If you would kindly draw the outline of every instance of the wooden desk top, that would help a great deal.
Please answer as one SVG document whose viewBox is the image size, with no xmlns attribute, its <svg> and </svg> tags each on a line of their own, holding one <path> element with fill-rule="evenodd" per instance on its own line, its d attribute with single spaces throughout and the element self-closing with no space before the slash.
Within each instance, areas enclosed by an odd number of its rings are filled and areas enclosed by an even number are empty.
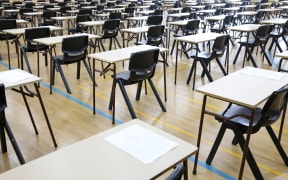
<svg viewBox="0 0 288 180">
<path fill-rule="evenodd" d="M 89 54 L 88 57 L 94 59 L 109 63 L 114 63 L 124 61 L 129 59 L 132 53 L 142 51 L 159 48 L 160 50 L 160 52 L 169 51 L 168 49 L 154 46 L 146 45 L 140 45 L 138 46 L 133 46 L 119 49 L 108 51 L 97 53 Z"/>
<path fill-rule="evenodd" d="M 217 39 L 215 38 L 224 34 L 214 33 L 210 33 L 210 32 L 208 33 L 201 33 L 193 35 L 191 35 L 185 36 L 174 38 L 178 41 L 190 43 L 196 44 L 198 43 L 205 42 L 207 41 Z"/>
<path fill-rule="evenodd" d="M 85 33 L 77 33 L 79 34 L 66 35 L 60 36 L 56 36 L 44 38 L 35 39 L 33 40 L 34 42 L 50 46 L 53 45 L 57 44 L 62 43 L 63 38 L 71 37 L 76 36 L 88 35 L 88 38 L 91 39 L 96 39 L 102 37 L 98 35 L 96 35 Z"/>
<path fill-rule="evenodd" d="M 247 11 L 243 12 L 239 12 L 235 15 L 239 15 L 250 16 L 256 15 L 258 13 L 255 11 Z"/>
<path fill-rule="evenodd" d="M 285 24 L 288 19 L 280 18 L 273 18 L 275 19 L 270 19 L 262 21 L 261 20 L 261 24 L 271 24 L 280 25 Z"/>
<path fill-rule="evenodd" d="M 256 31 L 261 25 L 257 24 L 246 24 L 237 26 L 229 27 L 229 29 L 233 31 L 248 32 Z"/>
<path fill-rule="evenodd" d="M 237 104 L 242 105 L 246 107 L 253 108 L 257 107 L 269 97 L 273 91 L 280 89 L 288 84 L 288 74 L 286 73 L 279 72 L 267 70 L 251 67 L 246 67 L 242 69 L 228 75 L 224 77 L 214 81 L 199 88 L 196 91 L 212 97 Z M 280 79 L 276 79 L 279 75 Z"/>
<path fill-rule="evenodd" d="M 175 165 L 191 156 L 197 151 L 197 147 L 159 129 L 139 120 L 136 119 L 115 127 L 66 147 L 16 168 L 15 168 L 0 175 L 1 180 L 21 179 L 38 180 L 50 180 L 55 179 L 60 180 L 77 180 L 84 179 L 107 180 L 111 179 L 140 180 L 146 180 L 155 178 L 171 168 Z M 115 133 L 119 132 L 135 125 L 161 136 L 178 144 L 176 147 L 151 163 L 145 164 L 105 140 L 105 138 Z"/>
<path fill-rule="evenodd" d="M 10 89 L 25 85 L 33 83 L 36 83 L 41 81 L 41 78 L 20 69 L 12 69 L 14 70 L 9 70 L 0 72 L 0 83 L 4 83 L 5 87 L 5 89 Z M 8 77 L 10 78 L 7 78 Z"/>
<path fill-rule="evenodd" d="M 3 30 L 3 32 L 14 35 L 21 35 L 25 33 L 25 29 L 32 29 L 30 28 L 19 28 L 15 29 L 11 29 Z M 50 29 L 50 31 L 55 31 L 62 30 L 63 28 L 55 26 L 40 26 L 43 27 L 49 27 Z M 34 27 L 37 28 L 41 28 L 39 27 Z"/>
</svg>

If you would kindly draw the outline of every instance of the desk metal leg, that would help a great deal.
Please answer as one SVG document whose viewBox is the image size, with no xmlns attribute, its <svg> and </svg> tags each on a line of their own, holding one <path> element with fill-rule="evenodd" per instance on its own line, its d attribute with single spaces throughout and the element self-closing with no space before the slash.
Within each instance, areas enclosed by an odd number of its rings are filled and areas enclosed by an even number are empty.
<svg viewBox="0 0 288 180">
<path fill-rule="evenodd" d="M 52 128 L 50 124 L 50 123 L 45 107 L 42 99 L 41 94 L 38 87 L 37 83 L 34 83 L 34 86 L 36 90 L 37 96 L 39 100 L 44 116 L 49 130 L 51 137 L 53 141 L 55 149 L 57 146 L 57 145 L 54 135 Z"/>
<path fill-rule="evenodd" d="M 184 170 L 183 174 L 184 176 L 184 180 L 188 180 L 188 165 L 187 160 L 184 160 L 183 163 Z"/>
<path fill-rule="evenodd" d="M 200 145 L 202 132 L 204 117 L 206 105 L 207 96 L 205 94 L 203 98 L 202 107 L 200 121 L 198 133 L 197 146 L 198 150 L 195 156 L 194 166 L 193 170 L 193 174 L 196 174 L 197 172 L 197 166 L 198 160 L 200 149 Z"/>
<path fill-rule="evenodd" d="M 176 42 L 177 40 L 176 45 L 176 56 L 175 69 L 175 75 L 174 84 L 176 84 L 177 77 L 177 73 L 178 61 L 178 48 L 179 42 L 177 39 Z"/>
</svg>

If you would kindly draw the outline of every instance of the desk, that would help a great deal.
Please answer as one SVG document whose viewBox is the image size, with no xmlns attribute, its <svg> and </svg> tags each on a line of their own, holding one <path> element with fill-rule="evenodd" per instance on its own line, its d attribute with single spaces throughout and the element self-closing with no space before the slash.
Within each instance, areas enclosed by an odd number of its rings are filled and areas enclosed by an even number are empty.
<svg viewBox="0 0 288 180">
<path fill-rule="evenodd" d="M 127 48 L 128 46 L 129 41 L 130 41 L 134 38 L 136 38 L 138 42 L 139 41 L 140 41 L 142 34 L 143 33 L 148 32 L 149 26 L 140 26 L 142 27 L 129 28 L 120 30 L 122 31 L 123 47 L 125 47 L 125 40 L 127 41 Z M 129 34 L 128 35 L 128 37 L 125 39 L 125 33 Z M 132 33 L 132 36 L 130 36 L 129 37 L 130 33 Z M 140 33 L 140 37 L 139 35 Z"/>
<path fill-rule="evenodd" d="M 54 67 L 52 67 L 53 63 L 52 62 L 52 49 L 56 44 L 60 44 L 64 38 L 71 37 L 75 36 L 88 35 L 88 37 L 91 41 L 91 39 L 96 39 L 101 37 L 99 35 L 95 35 L 84 33 L 79 33 L 77 34 L 69 35 L 57 36 L 45 38 L 34 39 L 33 41 L 39 44 L 43 44 L 49 46 L 49 52 L 51 60 L 50 61 L 50 94 L 52 94 L 52 71 Z"/>
<path fill-rule="evenodd" d="M 286 74 L 279 80 L 275 80 L 265 77 L 249 75 L 246 72 L 253 71 L 256 73 L 270 73 L 272 78 L 273 73 L 278 74 L 279 72 L 270 71 L 258 68 L 246 67 L 242 69 L 228 75 L 215 81 L 201 87 L 196 90 L 198 92 L 204 94 L 199 127 L 197 146 L 200 150 L 200 145 L 203 123 L 204 119 L 204 115 L 207 114 L 215 116 L 216 114 L 207 110 L 206 109 L 206 103 L 207 97 L 210 97 L 228 102 L 240 105 L 253 109 L 260 105 L 262 103 L 270 96 L 272 92 L 281 88 L 288 84 L 288 75 Z M 252 127 L 252 120 L 250 122 L 247 134 L 245 147 L 243 153 L 241 165 L 238 179 L 242 179 L 243 172 L 247 153 L 250 138 Z M 199 153 L 196 153 L 195 161 L 193 173 L 196 173 L 197 164 Z M 251 119 L 253 119 L 253 111 L 251 114 Z"/>
<path fill-rule="evenodd" d="M 69 30 L 70 24 L 71 23 L 72 25 L 72 20 L 73 22 L 76 18 L 76 16 L 55 16 L 57 17 L 52 17 L 50 18 L 57 21 L 57 24 L 60 24 L 64 30 L 64 25 L 63 21 L 67 21 L 67 27 Z"/>
<path fill-rule="evenodd" d="M 157 46 L 144 45 L 141 45 L 137 46 L 133 46 L 120 49 L 91 54 L 88 55 L 88 57 L 93 59 L 93 79 L 95 79 L 95 60 L 108 63 L 109 65 L 111 64 L 114 66 L 110 69 L 105 68 L 101 73 L 105 73 L 110 70 L 113 71 L 113 77 L 115 77 L 116 71 L 116 63 L 118 62 L 122 62 L 130 59 L 131 54 L 137 52 L 153 49 L 158 48 L 160 49 L 160 53 L 164 53 L 169 51 L 169 49 L 156 47 Z M 166 95 L 166 59 L 166 55 L 163 61 L 164 81 L 164 86 L 165 102 L 167 98 Z M 93 86 L 93 112 L 95 115 L 95 86 Z M 113 108 L 113 117 L 115 117 L 115 108 Z M 114 118 L 113 121 L 114 123 Z"/>
<path fill-rule="evenodd" d="M 286 51 L 279 53 L 278 53 L 274 56 L 279 57 L 281 58 L 279 62 L 278 71 L 280 72 L 281 71 L 288 72 L 288 70 L 286 70 L 282 68 L 282 64 L 283 60 L 288 60 L 288 52 L 286 49 Z"/>
<path fill-rule="evenodd" d="M 39 17 L 43 15 L 43 12 L 29 12 L 25 13 L 22 13 L 26 16 L 30 16 L 32 21 L 31 24 L 32 26 L 36 27 L 37 26 L 37 22 L 39 22 Z"/>
<path fill-rule="evenodd" d="M 41 80 L 42 79 L 25 71 L 19 69 L 15 69 L 13 70 L 4 71 L 0 72 L 0 81 L 3 82 L 5 86 L 5 90 L 13 90 L 16 92 L 21 93 L 25 104 L 32 123 L 36 134 L 38 134 L 38 131 L 36 127 L 34 119 L 27 100 L 26 96 L 33 97 L 38 97 L 47 125 L 52 138 L 55 149 L 57 145 L 51 125 L 41 96 L 38 86 L 38 84 Z M 28 89 L 28 92 L 24 92 L 23 86 L 26 90 L 25 86 L 33 83 L 36 91 L 36 94 L 32 94 Z M 21 164 L 25 163 L 24 159 L 22 156 L 21 151 L 14 148 L 14 149 Z M 16 143 L 17 146 L 16 140 L 15 142 L 11 142 L 13 143 L 11 144 Z M 21 90 L 19 90 L 15 88 L 19 88 Z M 9 79 L 7 78 L 9 75 Z M 9 138 L 11 139 L 10 135 Z M 4 147 L 3 150 L 5 149 Z"/>
<path fill-rule="evenodd" d="M 22 166 L 15 168 L 0 175 L 1 180 L 21 179 L 38 180 L 65 179 L 74 180 L 86 179 L 105 180 L 119 179 L 122 180 L 142 180 L 155 179 L 182 161 L 186 169 L 184 175 L 186 180 L 188 177 L 187 159 L 197 152 L 197 148 L 193 145 L 182 140 L 155 127 L 136 119 L 135 119 L 128 122 L 100 133 L 71 145 L 52 153 L 30 162 Z M 132 126 L 136 126 L 167 139 L 177 143 L 178 144 L 175 148 L 168 152 L 158 159 L 149 164 L 145 164 L 105 140 L 106 137 L 122 131 Z"/>
<path fill-rule="evenodd" d="M 237 31 L 243 33 L 243 32 L 247 33 L 247 42 L 249 38 L 249 35 L 251 32 L 255 32 L 261 25 L 257 24 L 246 24 L 244 25 L 235 26 L 228 28 L 232 31 Z M 250 57 L 251 62 L 255 68 L 256 66 L 257 68 L 257 65 L 255 61 L 251 51 L 247 45 L 245 48 L 245 53 L 244 58 L 246 58 L 246 56 L 247 52 L 249 57 Z M 237 53 L 233 62 L 233 64 L 235 64 L 237 60 L 239 53 Z M 268 59 L 268 62 L 271 66 L 271 63 Z M 240 45 L 239 49 L 241 47 Z M 244 60 L 245 62 L 245 59 Z"/>
<path fill-rule="evenodd" d="M 176 49 L 176 55 L 175 72 L 175 78 L 174 83 L 176 84 L 177 75 L 178 57 L 178 53 L 179 41 L 181 45 L 181 50 L 183 46 L 184 47 L 183 43 L 188 43 L 197 45 L 196 46 L 196 57 L 197 57 L 199 48 L 198 44 L 204 42 L 214 40 L 219 36 L 223 35 L 222 34 L 214 33 L 202 33 L 198 34 L 179 37 L 175 38 L 177 42 Z M 203 68 L 204 71 L 208 78 L 210 82 L 214 80 L 210 74 L 209 70 L 207 68 Z M 194 80 L 192 89 L 194 89 L 195 83 L 195 78 Z M 190 57 L 186 54 L 186 55 L 188 58 Z"/>
</svg>

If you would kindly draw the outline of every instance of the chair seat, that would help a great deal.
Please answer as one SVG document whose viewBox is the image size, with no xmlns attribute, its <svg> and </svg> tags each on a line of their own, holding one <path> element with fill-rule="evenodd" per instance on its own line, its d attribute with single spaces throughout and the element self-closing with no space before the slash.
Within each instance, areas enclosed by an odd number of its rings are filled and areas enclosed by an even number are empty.
<svg viewBox="0 0 288 180">
<path fill-rule="evenodd" d="M 35 45 L 29 45 L 29 48 L 28 46 L 24 46 L 27 53 L 28 52 L 37 52 L 38 50 L 41 51 L 46 50 L 50 47 L 49 46 L 41 44 L 37 45 L 39 46 Z"/>
<path fill-rule="evenodd" d="M 79 58 L 80 60 L 82 56 L 84 60 L 85 57 L 87 56 L 84 54 L 80 54 L 82 55 L 75 55 L 74 57 L 70 56 L 69 55 L 69 59 L 64 60 L 64 56 L 62 55 L 55 56 L 54 55 L 53 60 L 58 62 L 60 64 L 71 64 L 77 62 L 79 62 Z"/>
<path fill-rule="evenodd" d="M 144 76 L 148 74 L 144 72 L 137 72 L 137 78 L 134 78 L 133 76 L 133 81 L 131 80 L 130 82 L 129 79 L 131 79 L 131 73 L 130 71 L 126 71 L 124 72 L 123 72 L 116 74 L 116 79 L 121 79 L 125 81 L 125 85 L 137 83 L 142 80 L 146 79 L 146 76 Z M 140 76 L 142 75 L 143 77 Z"/>
<path fill-rule="evenodd" d="M 210 59 L 210 58 L 212 54 L 211 52 L 200 52 L 199 54 L 198 52 L 197 58 L 202 59 Z M 196 54 L 192 54 L 191 57 L 192 58 L 196 58 Z"/>
<path fill-rule="evenodd" d="M 234 104 L 227 110 L 229 111 L 225 112 L 225 116 L 228 117 L 232 116 L 236 114 L 243 114 L 249 116 L 250 116 L 252 111 L 249 108 L 241 106 L 235 105 Z M 241 125 L 242 132 L 247 132 L 247 128 L 249 127 L 249 119 L 242 117 L 238 116 L 235 118 L 227 120 L 229 121 Z M 254 115 L 253 126 L 255 126 L 259 121 L 261 117 L 261 108 L 256 108 L 254 112 L 255 112 Z M 220 118 L 215 117 L 216 120 L 220 120 L 222 119 L 218 119 Z M 223 112 L 219 113 L 222 114 Z M 251 132 L 254 133 L 256 132 Z"/>
</svg>

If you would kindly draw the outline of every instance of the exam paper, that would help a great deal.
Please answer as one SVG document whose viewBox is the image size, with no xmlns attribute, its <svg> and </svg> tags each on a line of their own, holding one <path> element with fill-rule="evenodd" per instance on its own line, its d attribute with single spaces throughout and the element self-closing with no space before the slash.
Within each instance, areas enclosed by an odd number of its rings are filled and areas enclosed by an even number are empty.
<svg viewBox="0 0 288 180">
<path fill-rule="evenodd" d="M 174 148 L 179 144 L 153 132 L 138 125 L 133 125 L 126 128 L 109 136 L 105 138 L 105 140 L 119 148 L 133 157 L 137 159 L 146 164 L 152 163 L 154 161 L 168 152 Z"/>
</svg>

